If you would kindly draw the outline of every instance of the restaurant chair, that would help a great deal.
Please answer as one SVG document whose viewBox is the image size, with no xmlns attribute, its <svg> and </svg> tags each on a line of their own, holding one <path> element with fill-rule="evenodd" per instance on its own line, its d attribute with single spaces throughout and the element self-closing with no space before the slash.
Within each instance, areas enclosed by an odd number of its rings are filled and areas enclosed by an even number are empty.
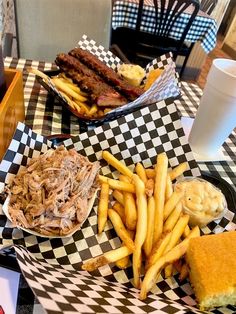
<svg viewBox="0 0 236 314">
<path fill-rule="evenodd" d="M 142 27 L 145 23 L 145 14 L 147 14 L 144 9 L 144 0 L 140 0 L 137 12 L 137 16 L 135 28 L 120 27 L 112 31 L 112 44 L 111 49 L 116 55 L 120 57 L 118 49 L 122 52 L 131 63 L 135 63 L 144 67 L 153 59 L 165 53 L 172 52 L 174 60 L 180 55 L 186 58 L 190 54 L 189 46 L 185 44 L 185 38 L 199 10 L 200 5 L 198 0 L 184 0 L 180 1 L 172 0 L 153 0 L 155 19 L 154 32 L 143 32 Z M 189 18 L 186 23 L 181 34 L 179 40 L 172 38 L 171 32 L 178 30 L 178 23 L 180 16 L 186 9 L 190 9 Z M 182 67 L 179 74 L 182 75 L 184 68 Z"/>
<path fill-rule="evenodd" d="M 204 12 L 210 16 L 216 6 L 218 2 L 218 0 L 202 0 L 200 4 L 200 10 Z M 189 52 L 188 56 L 184 59 L 183 68 L 183 70 L 186 66 L 190 55 L 192 51 L 195 44 L 196 43 L 190 43 L 189 46 Z"/>
<path fill-rule="evenodd" d="M 110 44 L 111 30 L 112 4 L 110 0 L 32 0 L 14 0 L 16 25 L 16 33 L 18 48 L 18 57 L 28 59 L 48 61 L 51 62 L 55 60 L 56 55 L 60 52 L 66 52 L 75 47 L 78 42 L 84 34 L 98 43 L 108 48 Z M 96 16 L 94 18 L 94 12 L 96 12 Z"/>
<path fill-rule="evenodd" d="M 208 14 L 208 15 L 212 15 L 211 14 L 216 6 L 218 2 L 218 0 L 202 0 L 200 4 L 200 10 Z"/>
</svg>

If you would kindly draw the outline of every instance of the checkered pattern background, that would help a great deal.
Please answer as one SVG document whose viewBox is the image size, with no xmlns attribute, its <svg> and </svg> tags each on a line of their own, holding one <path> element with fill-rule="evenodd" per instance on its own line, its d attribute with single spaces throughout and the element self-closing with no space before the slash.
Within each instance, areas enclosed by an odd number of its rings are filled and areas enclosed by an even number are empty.
<svg viewBox="0 0 236 314">
<path fill-rule="evenodd" d="M 50 240 L 33 236 L 19 230 L 11 228 L 11 224 L 6 221 L 5 217 L 1 215 L 1 240 L 3 245 L 16 244 L 17 257 L 21 267 L 23 274 L 44 308 L 50 313 L 67 312 L 65 311 L 88 313 L 108 313 L 155 312 L 158 308 L 159 313 L 177 313 L 198 312 L 194 308 L 195 303 L 192 290 L 187 282 L 179 283 L 177 276 L 166 280 L 161 278 L 145 302 L 138 301 L 138 292 L 130 286 L 132 275 L 131 267 L 122 272 L 113 265 L 104 266 L 91 275 L 80 271 L 81 261 L 120 246 L 120 242 L 109 222 L 102 236 L 97 234 L 96 206 L 84 224 L 82 230 L 67 239 L 54 239 Z M 163 101 L 157 104 L 144 108 L 133 113 L 64 142 L 65 146 L 69 148 L 74 147 L 82 154 L 87 155 L 90 161 L 101 160 L 101 172 L 105 175 L 116 177 L 117 175 L 101 158 L 101 151 L 107 149 L 117 158 L 124 161 L 130 167 L 141 160 L 146 168 L 155 163 L 156 154 L 165 151 L 172 167 L 183 161 L 188 161 L 190 168 L 187 175 L 198 175 L 199 171 L 183 132 L 176 107 L 173 103 L 168 105 Z M 0 166 L 0 180 L 3 184 L 9 181 L 18 170 L 20 165 L 26 163 L 28 159 L 46 150 L 50 143 L 40 135 L 34 133 L 25 125 L 20 123 L 9 149 Z M 229 210 L 226 215 L 218 224 L 210 225 L 204 231 L 204 233 L 235 229 L 235 214 Z M 234 313 L 228 308 L 229 313 Z M 219 309 L 217 313 L 223 313 Z"/>
<path fill-rule="evenodd" d="M 120 284 L 110 277 L 106 279 L 93 276 L 83 271 L 68 271 L 59 266 L 53 266 L 38 260 L 23 247 L 15 247 L 19 264 L 25 277 L 42 304 L 46 306 L 47 314 L 60 313 L 155 313 L 177 313 L 181 314 L 186 313 L 201 313 L 191 306 L 183 306 L 187 299 L 191 300 L 191 290 L 186 287 L 181 291 L 174 287 L 170 292 L 168 287 L 168 283 L 162 285 L 163 279 L 158 285 L 158 293 L 149 295 L 145 301 L 138 300 L 138 291 L 129 284 Z M 172 282 L 176 288 L 178 286 L 178 279 L 173 278 Z M 190 295 L 186 297 L 186 289 Z"/>
<path fill-rule="evenodd" d="M 79 124 L 77 118 L 64 109 L 58 102 L 54 100 L 36 80 L 34 75 L 28 74 L 26 68 L 32 66 L 42 71 L 54 69 L 56 66 L 49 63 L 32 61 L 20 59 L 5 58 L 5 66 L 23 71 L 24 90 L 26 110 L 25 124 L 39 134 L 47 135 L 65 133 L 69 133 L 73 136 L 79 133 Z M 74 238 L 69 241 L 61 240 L 52 241 L 53 245 L 58 249 L 50 250 L 51 241 L 41 238 L 36 238 L 25 233 L 23 234 L 26 238 L 22 237 L 22 232 L 17 229 L 13 230 L 4 215 L 0 215 L 0 248 L 5 243 L 11 244 L 13 238 L 15 244 L 25 246 L 25 239 L 28 243 L 28 250 L 32 252 L 34 257 L 44 260 L 49 258 L 50 263 L 58 264 L 54 252 L 58 253 L 62 246 L 70 258 L 58 258 L 59 262 L 65 265 L 70 263 L 74 255 L 69 253 L 75 249 L 75 241 L 79 241 L 79 245 L 84 245 L 83 235 L 80 231 Z M 230 163 L 229 161 L 197 163 L 201 170 L 209 172 L 226 180 L 234 187 L 236 186 L 236 179 L 235 175 L 236 171 L 236 135 L 234 130 L 224 145 L 224 151 L 231 159 Z M 182 82 L 181 99 L 175 101 L 176 107 L 180 116 L 190 116 L 194 118 L 202 92 L 196 85 Z M 182 314 L 184 311 L 181 302 L 189 303 L 193 302 L 192 298 L 186 299 L 186 292 L 184 292 L 182 299 L 177 298 L 177 303 L 168 299 L 170 292 L 178 286 L 171 278 L 172 289 L 169 289 L 169 285 L 165 281 L 161 280 L 156 289 L 155 294 L 164 292 L 162 301 L 160 298 L 155 306 L 158 312 L 160 302 L 164 303 L 162 310 L 168 307 L 167 312 L 176 312 L 179 307 Z M 92 212 L 89 218 L 85 223 L 83 227 L 83 232 L 86 236 L 88 244 L 100 253 L 100 243 L 101 239 L 94 239 L 93 235 L 97 232 L 96 223 L 96 213 Z M 37 301 L 32 305 L 31 300 L 21 299 L 26 291 L 28 296 L 31 290 L 26 287 L 26 283 L 22 283 L 20 287 L 18 306 L 18 312 L 27 308 L 27 313 L 38 313 L 43 311 Z M 234 228 L 234 218 L 232 213 L 228 211 L 226 220 L 222 220 L 222 226 L 226 225 L 229 228 Z M 119 123 L 128 117 L 128 116 L 113 122 L 103 127 L 105 131 L 112 126 L 114 134 L 119 130 Z M 113 241 L 107 250 L 120 244 L 113 231 L 111 225 L 107 226 L 106 234 L 112 233 L 112 237 Z M 215 313 L 227 312 L 231 313 L 235 313 L 235 308 L 229 307 L 220 311 L 216 310 Z M 112 136 L 107 138 L 109 145 L 114 145 Z M 182 286 L 183 290 L 189 289 L 189 285 L 185 282 Z M 86 249 L 81 255 L 81 259 L 85 259 L 87 255 Z M 119 145 L 128 145 L 125 140 L 119 140 Z M 80 135 L 85 142 L 88 141 L 86 134 Z M 38 254 L 39 248 L 39 244 L 43 249 L 43 254 Z M 121 155 L 117 152 L 117 157 L 121 158 L 125 158 L 126 154 Z M 98 145 L 99 150 L 101 144 L 96 142 L 91 142 L 94 146 Z M 130 152 L 136 156 L 136 146 Z M 165 101 L 166 105 L 172 104 L 169 99 Z M 74 145 L 70 139 L 66 145 Z M 89 148 L 85 151 L 92 157 Z M 129 268 L 126 272 L 129 277 L 131 273 Z M 76 268 L 76 260 L 78 261 L 76 256 L 73 264 Z M 168 306 L 174 303 L 174 310 Z M 214 226 L 211 226 L 211 230 L 217 231 Z M 128 126 L 131 127 L 133 122 L 129 121 Z M 43 147 L 50 145 L 45 141 Z M 153 300 L 154 296 L 152 294 L 148 297 Z M 77 143 L 78 149 L 81 149 L 80 143 Z M 103 269 L 100 271 L 105 274 L 106 270 Z M 146 155 L 141 155 L 143 161 Z M 101 246 L 104 250 L 104 245 L 102 241 Z M 135 308 L 137 313 L 142 311 Z M 93 130 L 96 133 L 100 128 Z M 136 117 L 136 112 L 131 116 Z M 146 129 L 146 124 L 141 127 Z M 80 266 L 80 262 L 78 262 L 78 269 Z M 109 173 L 109 168 L 105 173 Z M 204 231 L 208 233 L 209 229 Z M 108 168 L 104 167 L 103 171 Z M 155 116 L 151 117 L 155 120 Z M 228 223 L 232 220 L 232 224 Z M 102 281 L 101 277 L 98 281 Z M 192 308 L 189 312 L 193 312 Z M 95 306 L 95 313 L 97 309 Z"/>
<path fill-rule="evenodd" d="M 216 44 L 217 26 L 215 20 L 210 18 L 206 16 L 197 15 L 186 37 L 186 41 L 194 42 L 201 41 L 201 44 L 204 50 L 208 53 L 214 48 Z M 118 27 L 126 27 L 135 28 L 136 20 L 138 9 L 138 1 L 124 1 L 116 1 L 114 2 L 112 22 L 112 26 L 115 30 Z M 149 32 L 154 32 L 155 26 L 155 10 L 153 5 L 149 5 L 147 4 L 144 9 L 144 19 L 142 27 L 141 25 L 141 30 Z M 176 39 L 180 39 L 183 31 L 183 27 L 188 21 L 189 15 L 184 13 L 176 22 L 170 35 Z"/>
<path fill-rule="evenodd" d="M 103 123 L 111 121 L 131 112 L 139 108 L 144 107 L 155 102 L 169 98 L 173 98 L 180 95 L 180 89 L 179 76 L 175 69 L 175 64 L 172 58 L 172 53 L 161 56 L 149 63 L 146 68 L 147 75 L 150 71 L 150 70 L 158 68 L 165 69 L 161 76 L 154 83 L 151 88 L 134 101 L 127 104 L 116 109 L 112 110 L 103 117 L 98 119 L 93 119 L 81 118 L 70 106 L 67 101 L 55 87 L 49 81 L 46 83 L 39 77 L 39 81 L 46 89 L 58 98 L 62 105 L 67 107 L 71 111 L 75 113 L 78 117 L 79 122 L 91 127 L 94 127 Z M 103 62 L 115 70 L 121 63 L 120 59 L 107 50 L 102 46 L 97 44 L 94 40 L 89 39 L 85 34 L 78 43 L 78 46 L 90 52 Z"/>
</svg>

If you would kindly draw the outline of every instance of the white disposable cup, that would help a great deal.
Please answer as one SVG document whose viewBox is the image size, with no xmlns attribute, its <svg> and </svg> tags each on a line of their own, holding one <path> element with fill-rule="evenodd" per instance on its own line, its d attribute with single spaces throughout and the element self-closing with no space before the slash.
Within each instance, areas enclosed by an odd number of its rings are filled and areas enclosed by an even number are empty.
<svg viewBox="0 0 236 314">
<path fill-rule="evenodd" d="M 189 137 L 189 143 L 193 151 L 194 152 L 201 155 L 212 156 L 217 153 L 224 142 L 236 126 L 236 61 L 228 59 L 214 59 L 210 70 L 207 77 L 207 80 L 196 116 Z"/>
</svg>

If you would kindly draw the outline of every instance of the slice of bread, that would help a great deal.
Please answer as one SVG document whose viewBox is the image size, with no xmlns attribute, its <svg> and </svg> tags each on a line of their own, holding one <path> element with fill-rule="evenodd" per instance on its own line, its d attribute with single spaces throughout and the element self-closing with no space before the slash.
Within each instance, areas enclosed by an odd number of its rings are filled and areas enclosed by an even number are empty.
<svg viewBox="0 0 236 314">
<path fill-rule="evenodd" d="M 236 230 L 219 234 L 211 235 L 207 235 L 200 237 L 191 239 L 189 245 L 186 255 L 186 259 L 190 269 L 190 281 L 193 288 L 201 310 L 205 310 L 214 307 L 222 306 L 230 304 L 232 305 L 236 305 Z"/>
</svg>

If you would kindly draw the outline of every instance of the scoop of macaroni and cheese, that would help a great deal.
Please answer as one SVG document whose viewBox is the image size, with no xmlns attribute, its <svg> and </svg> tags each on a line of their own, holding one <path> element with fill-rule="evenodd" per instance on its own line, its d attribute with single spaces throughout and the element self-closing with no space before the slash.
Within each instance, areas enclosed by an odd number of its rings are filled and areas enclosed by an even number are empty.
<svg viewBox="0 0 236 314">
<path fill-rule="evenodd" d="M 183 193 L 183 196 L 181 200 L 184 212 L 190 215 L 190 219 L 189 223 L 192 225 L 206 226 L 210 222 L 214 220 L 218 219 L 222 217 L 227 206 L 225 198 L 222 192 L 210 183 L 202 179 L 198 178 L 187 178 L 183 180 L 178 182 L 177 182 L 175 186 L 175 190 Z"/>
<path fill-rule="evenodd" d="M 118 67 L 118 74 L 123 78 L 131 85 L 136 87 L 140 86 L 140 85 L 142 81 L 145 76 L 145 71 L 141 66 L 133 64 L 126 64 L 124 63 Z"/>
</svg>

